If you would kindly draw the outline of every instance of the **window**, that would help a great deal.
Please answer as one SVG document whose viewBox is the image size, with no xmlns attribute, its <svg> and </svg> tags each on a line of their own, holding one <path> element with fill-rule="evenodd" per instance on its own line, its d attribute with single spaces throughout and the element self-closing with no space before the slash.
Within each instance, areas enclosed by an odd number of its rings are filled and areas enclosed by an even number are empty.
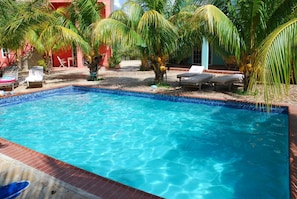
<svg viewBox="0 0 297 199">
<path fill-rule="evenodd" d="M 2 55 L 2 57 L 5 58 L 9 56 L 9 49 L 3 48 L 1 49 Z"/>
<path fill-rule="evenodd" d="M 196 64 L 201 65 L 202 60 L 201 59 L 201 47 L 194 47 L 193 52 L 192 60 L 192 64 Z M 209 55 L 208 62 L 211 66 L 212 62 L 212 53 L 213 53 L 210 47 L 209 46 L 209 50 L 208 57 Z"/>
<path fill-rule="evenodd" d="M 196 64 L 201 65 L 201 47 L 194 47 L 193 52 L 193 61 L 192 59 L 193 64 Z"/>
</svg>

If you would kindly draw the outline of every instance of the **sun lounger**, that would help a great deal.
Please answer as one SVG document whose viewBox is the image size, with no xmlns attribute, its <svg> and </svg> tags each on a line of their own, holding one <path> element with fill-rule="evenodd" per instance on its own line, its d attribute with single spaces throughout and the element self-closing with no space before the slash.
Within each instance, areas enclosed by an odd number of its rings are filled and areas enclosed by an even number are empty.
<svg viewBox="0 0 297 199">
<path fill-rule="evenodd" d="M 0 78 L 0 87 L 11 87 L 11 90 L 15 90 L 14 89 L 18 84 L 18 66 L 7 66 L 4 70 L 2 78 Z"/>
<path fill-rule="evenodd" d="M 242 82 L 243 78 L 243 75 L 241 74 L 234 74 L 230 75 L 224 75 L 215 77 L 210 80 L 211 83 L 213 83 L 215 91 L 217 86 L 218 85 L 226 85 L 228 86 L 228 90 L 230 91 L 234 83 L 238 83 Z"/>
<path fill-rule="evenodd" d="M 213 77 L 213 75 L 211 74 L 203 73 L 201 74 L 196 74 L 192 76 L 185 78 L 182 79 L 180 83 L 181 83 L 182 86 L 194 86 L 199 88 L 200 91 L 203 83 L 204 84 L 210 81 Z"/>
<path fill-rule="evenodd" d="M 25 189 L 27 189 L 30 184 L 30 182 L 28 181 L 21 181 L 19 182 L 14 182 L 4 186 L 0 186 L 0 198 L 6 199 L 10 199 L 18 197 Z"/>
<path fill-rule="evenodd" d="M 29 69 L 29 75 L 25 80 L 26 84 L 27 82 L 27 87 L 30 88 L 42 87 L 43 85 L 43 76 L 44 78 L 43 67 L 41 66 L 34 66 Z"/>
<path fill-rule="evenodd" d="M 181 79 L 183 78 L 187 78 L 195 75 L 200 74 L 203 72 L 204 68 L 204 66 L 202 66 L 192 65 L 188 72 L 179 74 L 177 76 L 178 80 L 179 78 L 179 83 L 181 83 Z"/>
</svg>

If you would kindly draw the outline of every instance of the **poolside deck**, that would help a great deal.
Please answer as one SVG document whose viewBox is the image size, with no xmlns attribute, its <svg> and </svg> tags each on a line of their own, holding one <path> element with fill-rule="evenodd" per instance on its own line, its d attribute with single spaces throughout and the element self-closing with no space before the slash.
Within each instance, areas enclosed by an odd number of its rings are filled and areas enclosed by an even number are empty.
<svg viewBox="0 0 297 199">
<path fill-rule="evenodd" d="M 160 198 L 114 182 L 76 168 L 51 158 L 2 139 L 0 139 L 0 183 L 5 184 L 15 180 L 23 179 L 24 177 L 32 179 L 30 189 L 25 192 L 22 198 L 123 198 Z M 69 85 L 89 85 L 97 87 L 156 93 L 164 93 L 174 95 L 240 101 L 255 101 L 254 97 L 239 95 L 224 88 L 219 88 L 215 92 L 211 86 L 204 86 L 201 91 L 195 90 L 184 90 L 180 88 L 176 75 L 182 71 L 176 70 L 171 70 L 167 72 L 166 78 L 171 88 L 162 88 L 152 89 L 149 85 L 153 80 L 155 74 L 151 71 L 138 71 L 138 66 L 139 62 L 128 62 L 123 64 L 121 69 L 117 70 L 108 70 L 103 68 L 99 71 L 99 75 L 104 80 L 95 82 L 86 81 L 88 74 L 88 68 L 57 68 L 53 70 L 51 74 L 45 76 L 46 82 L 42 88 L 37 88 L 27 89 L 25 85 L 21 85 L 14 90 L 15 94 L 20 94 Z M 276 103 L 289 106 L 290 118 L 290 125 L 289 125 L 291 137 L 291 148 L 290 152 L 291 158 L 291 195 L 293 199 L 297 198 L 297 98 L 297 86 L 292 86 L 290 92 L 290 96 Z M 27 75 L 24 72 L 23 76 Z"/>
</svg>

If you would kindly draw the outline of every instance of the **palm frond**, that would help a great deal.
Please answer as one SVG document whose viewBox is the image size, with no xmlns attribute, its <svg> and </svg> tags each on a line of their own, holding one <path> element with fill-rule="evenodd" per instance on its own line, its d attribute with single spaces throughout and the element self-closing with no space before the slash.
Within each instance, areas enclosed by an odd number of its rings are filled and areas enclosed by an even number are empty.
<svg viewBox="0 0 297 199">
<path fill-rule="evenodd" d="M 240 55 L 240 39 L 237 28 L 236 28 L 232 22 L 220 9 L 213 5 L 206 5 L 198 8 L 197 9 L 194 14 L 192 21 L 190 22 L 193 26 L 194 31 L 196 29 L 201 30 L 200 26 L 204 27 L 204 33 L 205 35 L 209 34 L 217 36 L 218 38 L 219 45 L 224 47 L 228 52 L 234 52 L 239 59 Z"/>
<path fill-rule="evenodd" d="M 122 44 L 131 45 L 143 45 L 142 39 L 140 37 L 135 31 L 131 29 L 125 24 L 117 20 L 108 18 L 100 21 L 96 24 L 94 24 L 94 33 L 93 37 L 95 40 L 99 40 L 104 43 L 108 45 L 114 45 L 118 43 Z"/>
<path fill-rule="evenodd" d="M 33 7 L 27 2 L 25 2 L 21 4 L 17 4 L 18 6 L 17 8 L 13 7 L 12 9 L 16 9 L 17 10 L 12 10 L 9 12 L 15 11 L 13 12 L 17 12 L 5 21 L 6 22 L 3 26 L 1 32 L 4 39 L 5 37 L 5 41 L 7 48 L 13 49 L 17 49 L 25 42 L 27 33 L 30 30 L 39 26 L 41 22 L 49 22 L 53 20 L 53 16 L 49 13 L 49 8 L 45 7 L 46 6 Z"/>
<path fill-rule="evenodd" d="M 297 19 L 295 18 L 284 24 L 271 33 L 263 43 L 258 50 L 254 66 L 255 70 L 250 82 L 250 89 L 257 89 L 257 82 L 259 81 L 264 88 L 264 98 L 266 102 L 271 102 L 272 96 L 282 96 L 287 93 L 290 82 L 292 78 L 296 81 L 296 74 L 294 74 L 294 70 L 296 73 L 296 48 L 297 42 L 296 38 L 297 32 Z"/>
<path fill-rule="evenodd" d="M 273 30 L 279 26 L 280 25 L 288 21 L 294 13 L 295 11 L 296 13 L 297 0 L 277 0 L 279 1 L 273 0 L 269 0 L 272 2 L 267 3 L 267 10 L 270 12 L 267 12 L 268 16 L 269 16 L 267 24 L 269 24 L 268 28 L 271 30 Z"/>
<path fill-rule="evenodd" d="M 141 34 L 144 41 L 147 45 L 149 47 L 149 51 L 154 54 L 158 54 L 161 52 L 165 53 L 169 53 L 173 51 L 174 50 L 176 46 L 176 42 L 178 38 L 178 33 L 176 27 L 165 18 L 165 17 L 155 10 L 151 10 L 144 13 L 139 23 L 138 28 L 138 32 Z"/>
<path fill-rule="evenodd" d="M 143 8 L 137 3 L 132 1 L 127 1 L 123 6 L 123 11 L 126 13 L 127 17 L 128 20 L 126 24 L 134 30 L 136 30 L 139 22 L 144 12 Z"/>
<path fill-rule="evenodd" d="M 109 17 L 110 18 L 121 22 L 125 24 L 127 23 L 128 19 L 128 17 L 126 13 L 124 12 L 122 11 L 124 10 L 117 10 L 113 12 L 112 12 Z"/>
</svg>

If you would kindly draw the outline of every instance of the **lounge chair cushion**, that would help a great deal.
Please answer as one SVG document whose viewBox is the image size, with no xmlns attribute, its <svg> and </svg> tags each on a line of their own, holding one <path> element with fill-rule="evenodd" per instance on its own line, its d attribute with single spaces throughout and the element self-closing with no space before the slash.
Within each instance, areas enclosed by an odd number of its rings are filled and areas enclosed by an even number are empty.
<svg viewBox="0 0 297 199">
<path fill-rule="evenodd" d="M 178 73 L 177 77 L 179 80 L 180 82 L 181 80 L 181 78 L 185 78 L 193 76 L 199 74 L 203 73 L 204 69 L 204 66 L 202 66 L 192 65 L 188 72 L 179 74 Z"/>
<path fill-rule="evenodd" d="M 211 74 L 204 73 L 200 74 L 197 74 L 193 76 L 187 78 L 183 78 L 181 81 L 181 85 L 186 86 L 197 86 L 200 90 L 202 85 L 203 84 L 209 82 L 213 77 L 213 75 Z"/>
<path fill-rule="evenodd" d="M 241 74 L 234 74 L 230 75 L 225 75 L 219 76 L 212 78 L 210 82 L 214 84 L 214 88 L 216 91 L 216 86 L 219 85 L 228 85 L 228 90 L 231 91 L 231 89 L 234 83 L 238 83 L 242 82 L 243 78 L 243 75 Z"/>
<path fill-rule="evenodd" d="M 11 83 L 16 81 L 16 79 L 15 78 L 11 78 L 7 79 L 9 78 L 5 79 L 1 78 L 0 80 L 0 84 L 3 83 Z"/>
<path fill-rule="evenodd" d="M 219 84 L 226 84 L 230 83 L 241 82 L 243 78 L 243 75 L 241 74 L 235 74 L 231 75 L 224 75 L 215 77 L 211 79 L 211 82 Z"/>
<path fill-rule="evenodd" d="M 7 185 L 3 186 L 0 187 L 0 198 L 3 198 L 10 199 L 18 197 L 25 189 L 27 189 L 30 184 L 30 182 L 28 181 L 22 181 L 18 182 L 13 182 Z"/>
<path fill-rule="evenodd" d="M 192 65 L 190 69 L 189 68 L 189 73 L 202 73 L 204 70 L 204 66 L 202 66 Z"/>
</svg>

